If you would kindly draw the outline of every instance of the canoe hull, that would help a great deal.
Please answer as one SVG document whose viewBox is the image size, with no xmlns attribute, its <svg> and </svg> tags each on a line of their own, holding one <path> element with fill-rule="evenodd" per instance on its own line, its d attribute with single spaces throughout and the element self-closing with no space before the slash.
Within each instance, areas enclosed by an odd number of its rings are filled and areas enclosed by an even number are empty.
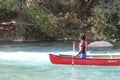
<svg viewBox="0 0 120 80">
<path fill-rule="evenodd" d="M 60 64 L 73 65 L 71 64 L 76 65 L 89 65 L 102 66 L 120 66 L 120 59 L 90 59 L 92 58 L 88 59 L 90 58 L 86 59 L 79 58 L 73 57 L 75 58 L 65 56 L 50 54 L 49 53 L 50 61 L 54 64 Z"/>
</svg>

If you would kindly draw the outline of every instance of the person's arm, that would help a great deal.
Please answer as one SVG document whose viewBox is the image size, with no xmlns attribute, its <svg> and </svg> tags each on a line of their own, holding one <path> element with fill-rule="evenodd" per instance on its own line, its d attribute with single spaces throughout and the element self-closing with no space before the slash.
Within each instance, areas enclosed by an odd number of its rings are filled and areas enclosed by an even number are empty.
<svg viewBox="0 0 120 80">
<path fill-rule="evenodd" d="M 81 51 L 79 51 L 79 53 L 75 56 L 79 56 L 80 53 L 81 55 Z"/>
<path fill-rule="evenodd" d="M 78 45 L 79 51 L 79 53 L 75 56 L 77 56 L 83 52 L 84 48 L 83 42 L 81 46 L 80 44 Z M 81 49 L 80 50 L 80 48 L 81 48 Z"/>
</svg>

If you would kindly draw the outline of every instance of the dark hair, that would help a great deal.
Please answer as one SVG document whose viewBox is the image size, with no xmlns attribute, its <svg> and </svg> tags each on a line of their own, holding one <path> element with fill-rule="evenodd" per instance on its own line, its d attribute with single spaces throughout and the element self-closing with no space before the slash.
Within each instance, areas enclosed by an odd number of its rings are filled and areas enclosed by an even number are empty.
<svg viewBox="0 0 120 80">
<path fill-rule="evenodd" d="M 82 40 L 86 40 L 86 34 L 84 33 L 80 33 L 79 39 L 80 37 Z"/>
</svg>

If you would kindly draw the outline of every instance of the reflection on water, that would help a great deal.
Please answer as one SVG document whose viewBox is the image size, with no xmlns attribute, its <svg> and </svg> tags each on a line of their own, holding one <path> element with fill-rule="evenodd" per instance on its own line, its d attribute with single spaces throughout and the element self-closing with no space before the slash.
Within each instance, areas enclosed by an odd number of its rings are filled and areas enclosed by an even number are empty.
<svg viewBox="0 0 120 80">
<path fill-rule="evenodd" d="M 13 43 L 8 42 L 6 43 L 0 43 L 0 80 L 103 80 L 101 79 L 108 80 L 120 80 L 120 76 L 119 78 L 120 72 L 120 67 L 118 66 L 106 66 L 108 67 L 102 66 L 92 66 L 70 65 L 59 65 L 51 64 L 50 60 L 49 59 L 49 53 L 57 54 L 66 53 L 72 53 L 72 41 L 70 42 L 43 42 L 23 43 L 19 42 Z M 116 53 L 120 53 L 120 46 L 118 45 L 112 48 L 102 49 L 89 49 L 89 53 L 95 53 L 93 54 L 103 53 L 107 54 Z M 77 52 L 77 47 L 75 51 Z"/>
</svg>

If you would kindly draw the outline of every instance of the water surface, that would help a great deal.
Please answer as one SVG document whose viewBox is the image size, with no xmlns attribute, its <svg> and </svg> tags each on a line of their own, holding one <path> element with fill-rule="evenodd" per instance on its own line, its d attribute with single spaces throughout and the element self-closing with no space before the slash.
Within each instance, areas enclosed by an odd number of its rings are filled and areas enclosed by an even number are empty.
<svg viewBox="0 0 120 80">
<path fill-rule="evenodd" d="M 118 66 L 106 66 L 108 67 L 102 66 L 89 66 L 73 65 L 75 66 L 69 65 L 59 65 L 51 64 L 50 60 L 49 59 L 49 53 L 58 54 L 66 53 L 71 53 L 73 52 L 72 47 L 72 42 L 59 42 L 61 41 L 55 42 L 55 41 L 53 42 L 22 42 L 13 42 L 15 43 L 7 42 L 1 42 L 0 45 L 0 80 L 120 80 L 120 76 L 119 78 L 120 72 L 120 67 Z M 102 49 L 88 49 L 88 53 L 97 54 L 119 54 L 120 52 L 120 46 L 118 43 L 117 45 L 115 44 L 116 45 L 112 48 Z M 77 48 L 76 47 L 75 52 L 77 52 Z"/>
</svg>

